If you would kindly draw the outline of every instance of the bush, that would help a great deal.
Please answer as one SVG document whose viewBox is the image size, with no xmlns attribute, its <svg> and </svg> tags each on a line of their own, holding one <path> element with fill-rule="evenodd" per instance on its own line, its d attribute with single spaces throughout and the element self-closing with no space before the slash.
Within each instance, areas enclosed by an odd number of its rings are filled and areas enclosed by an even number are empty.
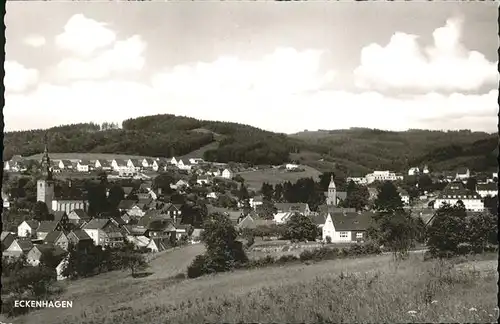
<svg viewBox="0 0 500 324">
<path fill-rule="evenodd" d="M 196 278 L 206 274 L 211 273 L 209 270 L 209 267 L 207 267 L 208 259 L 209 258 L 205 255 L 198 255 L 193 261 L 189 267 L 188 265 L 187 273 L 187 277 L 190 278 Z"/>
<path fill-rule="evenodd" d="M 294 255 L 282 255 L 278 260 L 277 258 L 276 263 L 283 264 L 297 261 L 300 259 Z"/>
<path fill-rule="evenodd" d="M 332 240 L 330 236 L 326 236 L 325 240 L 327 244 L 331 244 L 332 242 Z"/>
</svg>

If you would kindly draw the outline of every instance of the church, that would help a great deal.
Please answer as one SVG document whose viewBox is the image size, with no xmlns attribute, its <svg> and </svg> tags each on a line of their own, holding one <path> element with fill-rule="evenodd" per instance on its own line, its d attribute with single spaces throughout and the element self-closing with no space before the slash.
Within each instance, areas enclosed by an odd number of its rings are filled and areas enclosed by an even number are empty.
<svg viewBox="0 0 500 324">
<path fill-rule="evenodd" d="M 326 205 L 322 205 L 317 208 L 320 213 L 333 213 L 342 212 L 350 210 L 345 208 L 339 207 L 339 205 L 342 201 L 346 199 L 347 195 L 347 192 L 341 191 L 337 191 L 333 176 L 332 175 L 330 183 L 328 187 L 328 191 L 324 193 L 326 197 Z"/>
<path fill-rule="evenodd" d="M 63 211 L 69 214 L 72 211 L 76 209 L 87 211 L 88 207 L 88 202 L 84 199 L 68 199 L 55 196 L 55 184 L 49 155 L 47 145 L 45 142 L 45 147 L 41 162 L 42 178 L 37 181 L 37 201 L 43 202 L 47 205 L 49 213 L 52 213 L 58 211 Z"/>
</svg>

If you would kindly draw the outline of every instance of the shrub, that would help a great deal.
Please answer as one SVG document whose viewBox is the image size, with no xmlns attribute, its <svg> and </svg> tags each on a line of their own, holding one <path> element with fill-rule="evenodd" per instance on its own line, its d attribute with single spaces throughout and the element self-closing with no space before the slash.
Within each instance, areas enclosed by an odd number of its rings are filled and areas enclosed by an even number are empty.
<svg viewBox="0 0 500 324">
<path fill-rule="evenodd" d="M 208 261 L 209 261 L 206 255 L 198 255 L 193 261 L 189 267 L 188 265 L 187 273 L 187 277 L 190 278 L 196 278 L 206 274 L 211 273 L 209 269 L 209 267 L 207 267 Z"/>
<path fill-rule="evenodd" d="M 325 240 L 327 244 L 331 244 L 332 242 L 332 240 L 330 236 L 326 236 Z"/>
<path fill-rule="evenodd" d="M 278 263 L 283 264 L 291 262 L 297 261 L 300 259 L 294 255 L 284 255 L 275 261 Z"/>
</svg>

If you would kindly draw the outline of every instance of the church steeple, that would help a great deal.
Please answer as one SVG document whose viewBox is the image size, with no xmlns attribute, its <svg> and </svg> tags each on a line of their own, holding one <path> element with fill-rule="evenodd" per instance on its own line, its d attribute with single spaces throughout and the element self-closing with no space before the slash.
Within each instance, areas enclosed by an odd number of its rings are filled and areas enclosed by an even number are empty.
<svg viewBox="0 0 500 324">
<path fill-rule="evenodd" d="M 336 186 L 334 182 L 334 178 L 332 174 L 331 179 L 328 189 L 326 203 L 328 204 L 326 205 L 336 206 L 337 202 L 337 199 Z"/>
<path fill-rule="evenodd" d="M 44 179 L 49 180 L 53 180 L 52 174 L 52 170 L 48 149 L 48 139 L 47 132 L 44 136 L 44 152 L 42 158 L 41 164 L 41 168 Z"/>
<path fill-rule="evenodd" d="M 334 178 L 332 174 L 331 179 L 331 180 L 328 188 L 332 189 L 336 188 L 336 186 L 334 182 Z"/>
</svg>

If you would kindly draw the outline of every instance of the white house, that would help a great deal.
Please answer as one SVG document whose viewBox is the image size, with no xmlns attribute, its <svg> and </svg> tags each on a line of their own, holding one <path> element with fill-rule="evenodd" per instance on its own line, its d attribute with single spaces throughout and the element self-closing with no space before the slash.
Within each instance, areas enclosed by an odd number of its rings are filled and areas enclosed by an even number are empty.
<svg viewBox="0 0 500 324">
<path fill-rule="evenodd" d="M 202 163 L 204 163 L 204 160 L 200 158 L 191 158 L 190 157 L 189 162 L 192 164 L 196 165 Z"/>
<path fill-rule="evenodd" d="M 407 191 L 403 189 L 398 188 L 398 190 L 400 197 L 402 201 L 405 205 L 409 205 L 410 203 L 410 197 Z"/>
<path fill-rule="evenodd" d="M 376 181 L 394 181 L 398 180 L 398 178 L 394 172 L 388 171 L 373 171 L 375 172 L 366 175 L 365 177 L 368 184 L 372 183 Z"/>
<path fill-rule="evenodd" d="M 498 195 L 498 184 L 496 183 L 484 183 L 480 184 L 476 184 L 476 192 L 483 198 L 489 196 L 493 197 Z"/>
<path fill-rule="evenodd" d="M 106 246 L 110 245 L 111 246 L 115 245 L 124 241 L 124 237 L 117 225 L 109 219 L 100 219 L 94 218 L 89 222 L 81 228 L 93 239 L 95 245 Z"/>
<path fill-rule="evenodd" d="M 420 173 L 420 171 L 418 167 L 413 167 L 409 169 L 408 174 L 409 176 L 413 176 Z"/>
<path fill-rule="evenodd" d="M 146 158 L 141 161 L 141 164 L 144 169 L 145 168 L 152 168 L 153 166 L 154 160 L 149 158 Z"/>
<path fill-rule="evenodd" d="M 140 171 L 140 170 L 142 166 L 142 162 L 136 159 L 129 159 L 127 162 L 127 167 L 132 171 Z"/>
<path fill-rule="evenodd" d="M 458 170 L 457 171 L 456 176 L 456 180 L 465 180 L 469 178 L 470 176 L 470 170 L 467 168 L 462 168 Z"/>
<path fill-rule="evenodd" d="M 23 221 L 18 227 L 18 237 L 32 237 L 36 236 L 36 230 L 39 226 L 39 222 L 35 220 L 30 220 L 26 221 Z"/>
<path fill-rule="evenodd" d="M 360 241 L 364 241 L 366 238 L 366 231 L 371 224 L 372 214 L 368 212 L 360 213 L 350 212 L 348 213 L 328 213 L 325 221 L 322 227 L 322 237 L 323 241 L 327 241 L 327 237 L 329 237 L 332 243 L 354 243 Z"/>
<path fill-rule="evenodd" d="M 294 164 L 288 163 L 290 164 L 286 164 L 285 167 L 288 170 L 293 170 L 298 168 L 300 166 L 296 164 Z"/>
<path fill-rule="evenodd" d="M 224 169 L 224 171 L 222 173 L 222 177 L 228 179 L 232 179 L 233 175 L 233 171 L 232 173 L 229 169 Z"/>
<path fill-rule="evenodd" d="M 96 160 L 94 164 L 94 169 L 100 169 L 102 170 L 109 171 L 113 169 L 111 164 L 109 161 L 105 160 Z"/>
<path fill-rule="evenodd" d="M 174 157 L 172 157 L 171 161 L 170 159 L 170 164 L 175 165 L 177 166 L 178 162 L 176 158 Z"/>
<path fill-rule="evenodd" d="M 178 168 L 182 170 L 191 170 L 192 166 L 192 165 L 189 161 L 185 161 L 181 159 L 179 159 L 177 165 Z"/>
<path fill-rule="evenodd" d="M 112 169 L 117 172 L 124 171 L 128 171 L 129 169 L 127 165 L 127 161 L 126 161 L 122 159 L 114 159 L 113 161 L 112 159 L 111 165 Z"/>
<path fill-rule="evenodd" d="M 360 185 L 368 183 L 365 177 L 347 177 L 346 180 L 347 184 L 348 183 L 351 181 L 355 183 L 356 184 L 360 184 Z"/>
<path fill-rule="evenodd" d="M 218 194 L 215 192 L 211 192 L 207 194 L 206 197 L 207 198 L 217 199 L 218 198 Z"/>
<path fill-rule="evenodd" d="M 277 224 L 283 224 L 287 222 L 294 213 L 290 212 L 278 212 L 273 215 L 274 222 Z"/>
<path fill-rule="evenodd" d="M 451 205 L 455 205 L 459 200 L 462 201 L 465 206 L 466 210 L 473 211 L 484 211 L 484 204 L 481 197 L 478 193 L 466 190 L 462 182 L 457 182 L 448 183 L 446 188 L 441 191 L 434 203 L 434 208 L 437 209 L 443 204 L 446 203 Z"/>
<path fill-rule="evenodd" d="M 77 171 L 80 172 L 89 172 L 89 162 L 84 160 L 80 160 L 77 164 Z"/>
<path fill-rule="evenodd" d="M 423 171 L 424 174 L 429 174 L 430 170 L 429 172 L 428 166 L 424 166 Z"/>
<path fill-rule="evenodd" d="M 208 184 L 209 182 L 209 181 L 208 177 L 204 176 L 199 176 L 197 180 L 197 184 L 201 185 Z"/>
</svg>

